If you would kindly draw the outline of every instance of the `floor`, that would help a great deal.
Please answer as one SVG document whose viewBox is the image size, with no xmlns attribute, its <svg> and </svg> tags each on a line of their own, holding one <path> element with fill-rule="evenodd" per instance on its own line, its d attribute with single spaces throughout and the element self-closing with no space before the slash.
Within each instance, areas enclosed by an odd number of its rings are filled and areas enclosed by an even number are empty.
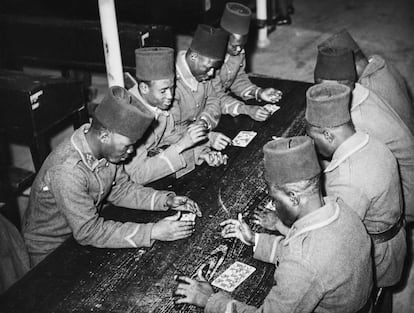
<svg viewBox="0 0 414 313">
<path fill-rule="evenodd" d="M 313 71 L 316 59 L 316 45 L 334 32 L 346 27 L 367 55 L 380 54 L 393 63 L 406 79 L 410 90 L 414 92 L 414 0 L 320 0 L 316 1 L 302 0 L 294 0 L 294 6 L 297 12 L 292 16 L 293 24 L 279 27 L 269 35 L 270 45 L 262 49 L 254 49 L 250 55 L 249 64 L 251 72 L 288 79 L 313 82 Z M 403 313 L 413 312 L 414 304 L 414 272 L 412 264 L 414 233 L 412 229 L 408 233 L 409 243 L 409 255 L 403 281 L 397 288 L 394 299 L 394 312 Z M 13 145 L 13 154 L 16 165 L 31 169 L 32 165 L 27 148 Z M 93 82 L 98 88 L 100 98 L 106 86 L 106 79 L 104 75 L 94 75 Z M 189 45 L 191 38 L 187 36 L 178 36 L 177 49 L 184 49 Z M 52 145 L 53 147 L 72 132 L 69 128 L 53 138 Z M 27 198 L 22 197 L 19 201 L 23 210 L 27 203 Z M 29 71 L 38 71 L 38 69 L 25 69 Z"/>
</svg>

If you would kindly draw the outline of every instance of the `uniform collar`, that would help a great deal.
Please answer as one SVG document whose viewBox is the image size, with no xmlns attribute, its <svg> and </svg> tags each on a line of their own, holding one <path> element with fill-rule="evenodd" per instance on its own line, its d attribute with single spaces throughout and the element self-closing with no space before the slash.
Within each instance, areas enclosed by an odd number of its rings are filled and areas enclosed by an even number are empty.
<svg viewBox="0 0 414 313">
<path fill-rule="evenodd" d="M 96 159 L 92 152 L 86 139 L 86 134 L 89 130 L 91 124 L 84 124 L 73 133 L 71 137 L 71 143 L 78 153 L 81 161 L 93 172 L 97 166 L 101 163 L 105 162 L 106 165 L 109 162 L 103 158 L 100 160 Z"/>
<path fill-rule="evenodd" d="M 141 95 L 138 89 L 137 83 L 131 88 L 127 90 L 135 97 L 154 114 L 156 120 L 158 120 L 159 116 L 161 115 L 165 116 L 169 116 L 169 112 L 150 105 Z"/>
<path fill-rule="evenodd" d="M 177 76 L 177 80 L 180 79 L 193 91 L 197 91 L 199 82 L 198 82 L 192 74 L 188 65 L 185 58 L 186 52 L 187 51 L 180 51 L 177 56 L 176 67 Z"/>
<path fill-rule="evenodd" d="M 296 221 L 292 226 L 289 231 L 284 242 L 284 245 L 288 245 L 290 241 L 299 236 L 303 234 L 326 226 L 338 219 L 339 213 L 339 206 L 333 198 L 329 197 L 324 198 L 325 205 L 315 211 L 310 213 Z"/>
<path fill-rule="evenodd" d="M 369 94 L 369 90 L 360 84 L 359 83 L 355 83 L 355 87 L 352 92 L 352 96 L 351 111 L 352 111 L 363 102 L 368 98 Z"/>
<path fill-rule="evenodd" d="M 333 155 L 332 160 L 324 171 L 325 173 L 330 172 L 337 168 L 341 164 L 351 156 L 358 151 L 368 144 L 369 140 L 369 135 L 361 132 L 357 132 L 343 142 L 336 150 Z"/>
<path fill-rule="evenodd" d="M 369 58 L 368 63 L 363 72 L 361 75 L 360 80 L 366 77 L 370 76 L 374 73 L 378 71 L 385 66 L 385 61 L 381 56 L 377 55 L 373 55 Z"/>
</svg>

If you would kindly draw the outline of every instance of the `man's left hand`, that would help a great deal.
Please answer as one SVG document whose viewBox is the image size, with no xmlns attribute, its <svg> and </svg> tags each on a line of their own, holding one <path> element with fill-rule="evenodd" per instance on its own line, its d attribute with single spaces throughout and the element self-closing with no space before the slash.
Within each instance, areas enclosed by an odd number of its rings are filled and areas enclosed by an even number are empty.
<svg viewBox="0 0 414 313">
<path fill-rule="evenodd" d="M 174 293 L 174 296 L 181 297 L 176 300 L 175 304 L 192 304 L 202 308 L 206 306 L 207 302 L 210 297 L 214 292 L 209 282 L 203 281 L 194 280 L 188 277 L 183 276 L 179 276 L 175 279 L 180 282 L 177 287 Z"/>
<path fill-rule="evenodd" d="M 279 101 L 282 97 L 282 91 L 272 88 L 266 88 L 261 91 L 260 96 L 261 99 L 266 102 L 275 103 Z"/>
<path fill-rule="evenodd" d="M 185 196 L 175 196 L 173 197 L 169 197 L 167 200 L 167 206 L 172 209 L 174 210 L 181 211 L 185 211 L 189 212 L 194 213 L 199 217 L 203 216 L 202 215 L 201 211 L 197 203 L 189 198 Z"/>
</svg>

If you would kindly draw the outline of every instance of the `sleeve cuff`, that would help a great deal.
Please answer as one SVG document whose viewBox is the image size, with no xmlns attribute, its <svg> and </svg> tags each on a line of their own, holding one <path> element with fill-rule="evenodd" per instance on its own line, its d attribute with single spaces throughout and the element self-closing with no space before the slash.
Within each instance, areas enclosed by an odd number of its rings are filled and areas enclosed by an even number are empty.
<svg viewBox="0 0 414 313">
<path fill-rule="evenodd" d="M 218 292 L 218 293 L 213 294 L 208 300 L 204 309 L 204 313 L 225 313 L 227 308 L 227 306 L 233 299 L 227 294 L 222 292 Z"/>
</svg>

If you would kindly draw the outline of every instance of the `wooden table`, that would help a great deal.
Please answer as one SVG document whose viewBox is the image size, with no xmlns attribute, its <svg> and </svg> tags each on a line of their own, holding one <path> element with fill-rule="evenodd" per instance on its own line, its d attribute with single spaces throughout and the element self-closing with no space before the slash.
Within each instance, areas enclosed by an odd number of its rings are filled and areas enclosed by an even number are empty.
<svg viewBox="0 0 414 313">
<path fill-rule="evenodd" d="M 172 294 L 176 286 L 173 276 L 178 273 L 192 276 L 205 264 L 215 263 L 217 255 L 211 253 L 218 247 L 225 256 L 224 261 L 217 269 L 213 279 L 237 260 L 256 267 L 256 271 L 232 293 L 235 298 L 259 307 L 273 283 L 274 266 L 252 259 L 252 248 L 234 239 L 223 239 L 220 234 L 220 222 L 230 217 L 235 218 L 238 212 L 245 213 L 248 221 L 254 209 L 268 201 L 263 175 L 263 145 L 275 136 L 292 136 L 304 133 L 303 121 L 305 102 L 305 93 L 310 84 L 255 76 L 251 79 L 263 87 L 274 87 L 283 91 L 283 99 L 280 103 L 281 107 L 268 121 L 260 123 L 243 116 L 235 118 L 223 117 L 219 129 L 230 137 L 234 137 L 240 130 L 255 130 L 258 136 L 245 148 L 231 147 L 224 152 L 230 157 L 227 166 L 216 168 L 203 166 L 179 180 L 165 179 L 153 184 L 154 188 L 174 190 L 178 195 L 187 195 L 199 204 L 203 212 L 203 217 L 197 220 L 195 232 L 190 238 L 174 242 L 157 242 L 149 249 L 101 249 L 81 246 L 71 239 L 66 242 L 6 292 L 0 299 L 0 312 L 123 312 L 200 312 L 200 309 L 188 305 L 174 306 Z M 164 213 L 150 213 L 124 209 L 108 209 L 103 213 L 106 218 L 137 221 L 153 221 L 166 215 Z"/>
</svg>

